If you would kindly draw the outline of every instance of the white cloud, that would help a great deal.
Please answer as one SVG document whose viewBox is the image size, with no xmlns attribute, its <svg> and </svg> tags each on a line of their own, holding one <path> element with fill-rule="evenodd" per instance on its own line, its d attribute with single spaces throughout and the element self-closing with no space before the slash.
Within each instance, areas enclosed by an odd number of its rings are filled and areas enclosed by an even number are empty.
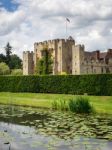
<svg viewBox="0 0 112 150">
<path fill-rule="evenodd" d="M 0 15 L 0 47 L 3 47 L 8 41 L 11 42 L 11 43 L 14 48 L 16 53 L 22 56 L 22 51 L 27 49 L 32 50 L 33 50 L 33 46 L 34 42 L 54 38 L 62 38 L 66 37 L 65 33 L 65 19 L 66 17 L 70 18 L 71 22 L 69 25 L 68 30 L 68 34 L 73 36 L 76 39 L 77 43 L 84 43 L 86 47 L 87 50 L 92 50 L 101 49 L 103 50 L 107 48 L 112 48 L 112 42 L 108 42 L 112 40 L 112 32 L 111 34 L 112 29 L 111 24 L 112 26 L 112 1 L 110 0 L 76 0 L 78 1 L 70 0 L 61 0 L 63 1 L 57 0 L 21 0 L 13 0 L 13 2 L 18 3 L 19 3 L 19 5 L 18 9 L 14 12 L 9 12 L 7 11 L 3 8 L 1 8 Z"/>
</svg>

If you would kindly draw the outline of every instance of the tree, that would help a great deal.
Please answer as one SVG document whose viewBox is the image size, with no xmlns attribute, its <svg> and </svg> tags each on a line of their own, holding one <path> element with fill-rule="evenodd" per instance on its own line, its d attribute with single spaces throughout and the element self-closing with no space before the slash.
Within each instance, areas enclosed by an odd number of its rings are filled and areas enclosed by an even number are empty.
<svg viewBox="0 0 112 150">
<path fill-rule="evenodd" d="M 6 56 L 6 62 L 9 67 L 10 67 L 9 63 L 11 59 L 12 49 L 12 48 L 9 42 L 8 42 L 5 48 Z"/>
<path fill-rule="evenodd" d="M 22 60 L 15 54 L 13 55 L 11 55 L 10 58 L 10 62 L 9 63 L 10 69 L 21 69 L 22 67 Z"/>
<path fill-rule="evenodd" d="M 0 62 L 0 75 L 6 75 L 10 74 L 10 70 L 7 64 L 2 62 L 1 64 Z"/>
<path fill-rule="evenodd" d="M 51 54 L 47 48 L 46 48 L 42 50 L 42 53 L 43 55 L 41 59 L 37 60 L 36 71 L 37 74 L 43 75 L 47 75 L 52 73 L 52 66 L 53 62 Z"/>
<path fill-rule="evenodd" d="M 0 54 L 0 64 L 2 62 L 6 62 L 6 56 L 2 54 Z"/>
</svg>

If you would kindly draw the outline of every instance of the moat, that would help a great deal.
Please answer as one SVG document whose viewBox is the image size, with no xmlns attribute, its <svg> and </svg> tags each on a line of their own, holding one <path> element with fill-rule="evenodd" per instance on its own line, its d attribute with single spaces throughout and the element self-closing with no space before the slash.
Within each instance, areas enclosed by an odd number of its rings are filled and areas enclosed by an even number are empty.
<svg viewBox="0 0 112 150">
<path fill-rule="evenodd" d="M 52 110 L 46 110 L 33 108 L 29 108 L 13 106 L 7 106 L 1 105 L 0 108 L 0 150 L 55 150 L 107 150 L 111 150 L 112 148 L 112 116 L 103 115 L 78 115 L 71 113 L 54 111 Z"/>
</svg>

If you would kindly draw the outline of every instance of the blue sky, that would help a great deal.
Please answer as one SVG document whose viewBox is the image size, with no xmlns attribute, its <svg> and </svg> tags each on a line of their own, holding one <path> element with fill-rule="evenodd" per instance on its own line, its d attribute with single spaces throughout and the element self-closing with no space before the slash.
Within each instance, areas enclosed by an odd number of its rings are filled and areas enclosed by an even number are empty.
<svg viewBox="0 0 112 150">
<path fill-rule="evenodd" d="M 25 50 L 33 50 L 34 44 L 36 42 L 52 39 L 59 38 L 66 38 L 66 18 L 70 18 L 70 23 L 68 23 L 68 36 L 72 36 L 75 40 L 77 44 L 85 44 L 85 50 L 87 51 L 100 50 L 104 51 L 108 49 L 108 48 L 112 48 L 112 0 L 0 0 L 0 53 L 2 53 L 5 46 L 7 42 L 11 42 L 10 43 L 14 49 L 14 52 L 22 57 L 22 52 Z"/>
<path fill-rule="evenodd" d="M 17 9 L 18 5 L 19 4 L 15 3 L 11 0 L 0 0 L 1 6 L 3 7 L 8 11 L 15 11 Z"/>
</svg>

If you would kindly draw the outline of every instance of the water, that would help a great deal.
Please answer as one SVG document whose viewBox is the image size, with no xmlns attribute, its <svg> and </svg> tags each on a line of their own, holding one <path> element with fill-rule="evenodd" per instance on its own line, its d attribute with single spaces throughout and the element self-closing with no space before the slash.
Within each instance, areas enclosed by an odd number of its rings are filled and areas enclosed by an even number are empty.
<svg viewBox="0 0 112 150">
<path fill-rule="evenodd" d="M 0 106 L 0 150 L 112 150 L 112 117 L 110 116 L 86 116 L 78 115 L 71 113 L 65 113 L 48 110 L 37 109 L 20 107 L 4 106 Z"/>
</svg>

